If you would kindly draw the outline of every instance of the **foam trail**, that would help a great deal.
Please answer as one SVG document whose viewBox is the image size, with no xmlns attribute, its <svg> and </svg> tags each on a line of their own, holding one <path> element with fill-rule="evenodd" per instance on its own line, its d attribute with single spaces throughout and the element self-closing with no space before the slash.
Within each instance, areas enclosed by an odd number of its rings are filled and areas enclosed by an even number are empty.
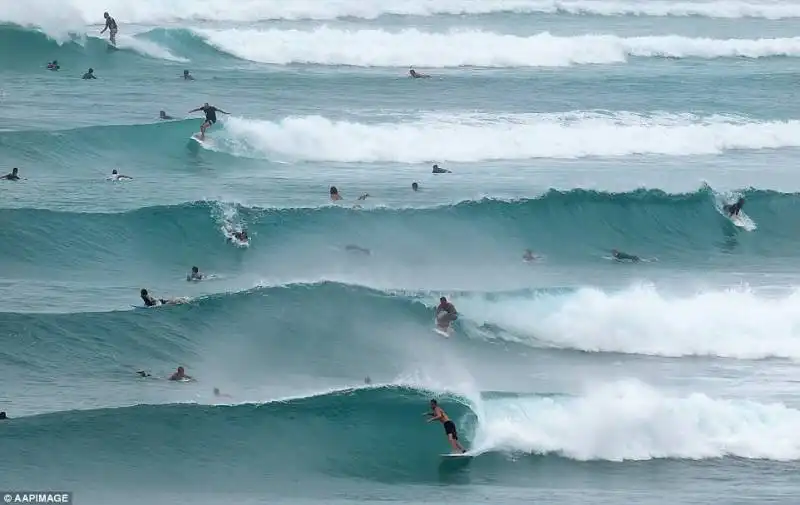
<svg viewBox="0 0 800 505">
<path fill-rule="evenodd" d="M 680 156 L 718 154 L 730 149 L 764 149 L 800 146 L 800 120 L 761 122 L 722 116 L 702 117 L 689 114 L 657 114 L 647 115 L 623 112 L 609 113 L 575 111 L 561 114 L 528 114 L 482 118 L 466 115 L 441 116 L 427 115 L 414 122 L 369 124 L 334 120 L 318 116 L 288 117 L 276 122 L 233 118 L 225 122 L 226 149 L 238 155 L 279 159 L 288 158 L 313 161 L 418 163 L 433 160 L 464 162 L 542 158 L 578 158 L 590 156 L 625 156 L 639 154 L 654 154 Z"/>
<path fill-rule="evenodd" d="M 177 62 L 188 62 L 188 59 L 174 55 L 167 49 L 151 41 L 124 35 L 117 36 L 117 47 L 120 49 L 129 49 L 142 55 L 153 58 Z M 98 37 L 90 37 L 93 38 L 100 38 Z M 107 39 L 100 39 L 105 41 Z"/>
<path fill-rule="evenodd" d="M 411 61 L 415 65 L 427 67 L 453 67 L 468 66 L 491 67 L 557 67 L 581 64 L 609 64 L 626 62 L 629 57 L 715 58 L 728 57 L 758 58 L 776 56 L 800 57 L 800 37 L 765 39 L 724 39 L 694 38 L 674 35 L 625 38 L 613 35 L 555 36 L 545 32 L 527 37 L 494 33 L 480 30 L 452 30 L 442 33 L 434 33 L 411 29 L 393 32 L 376 29 L 346 30 L 320 26 L 312 30 L 249 29 L 211 30 L 196 30 L 197 34 L 222 51 L 246 60 L 274 64 L 296 63 L 369 67 L 406 67 Z"/>
<path fill-rule="evenodd" d="M 683 397 L 667 394 L 635 381 L 613 383 L 595 388 L 578 397 L 523 398 L 486 400 L 474 443 L 479 452 L 498 450 L 539 454 L 556 453 L 576 460 L 644 460 L 662 458 L 706 459 L 733 456 L 784 461 L 800 459 L 800 434 L 795 427 L 800 421 L 800 411 L 782 405 L 717 399 L 698 393 Z"/>
<path fill-rule="evenodd" d="M 148 23 L 175 22 L 184 20 L 238 21 L 247 22 L 265 20 L 297 20 L 301 19 L 332 20 L 345 17 L 372 19 L 385 15 L 429 16 L 440 15 L 469 15 L 499 13 L 531 14 L 546 13 L 611 16 L 635 15 L 640 16 L 699 16 L 713 18 L 755 18 L 780 19 L 800 17 L 800 5 L 795 2 L 776 2 L 729 0 L 717 0 L 694 2 L 673 2 L 658 0 L 644 2 L 629 0 L 338 0 L 334 3 L 315 0 L 239 0 L 233 3 L 222 0 L 174 0 L 170 2 L 143 0 L 133 3 L 121 0 L 65 0 L 59 3 L 48 0 L 34 0 L 19 4 L 5 2 L 0 5 L 0 20 L 26 23 L 51 22 L 66 15 L 85 24 L 102 22 L 97 17 L 106 9 L 123 23 Z"/>
<path fill-rule="evenodd" d="M 780 298 L 763 297 L 746 288 L 735 290 L 702 292 L 691 296 L 669 296 L 661 294 L 653 286 L 644 285 L 609 294 L 593 288 L 585 288 L 568 295 L 545 295 L 535 298 L 515 299 L 493 302 L 478 298 L 468 298 L 459 301 L 459 308 L 468 319 L 496 325 L 519 336 L 522 341 L 538 345 L 543 343 L 560 347 L 595 352 L 619 352 L 666 356 L 707 355 L 746 359 L 777 357 L 800 359 L 800 314 L 796 309 L 800 301 L 799 290 Z"/>
</svg>

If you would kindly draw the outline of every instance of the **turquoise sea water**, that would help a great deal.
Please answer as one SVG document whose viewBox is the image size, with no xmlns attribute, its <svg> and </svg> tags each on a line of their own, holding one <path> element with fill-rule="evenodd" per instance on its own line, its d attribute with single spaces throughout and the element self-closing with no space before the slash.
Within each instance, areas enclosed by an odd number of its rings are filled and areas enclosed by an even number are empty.
<svg viewBox="0 0 800 505">
<path fill-rule="evenodd" d="M 412 503 L 695 504 L 714 502 L 795 504 L 800 490 L 800 367 L 800 238 L 800 36 L 800 3 L 720 0 L 702 2 L 574 0 L 240 0 L 153 1 L 33 0 L 20 5 L 0 1 L 0 172 L 19 167 L 23 181 L 0 181 L 0 405 L 11 419 L 0 424 L 0 489 L 71 489 L 77 503 Z M 476 458 L 444 461 L 448 446 L 442 429 L 420 416 L 437 397 Z M 432 332 L 433 309 L 442 294 L 453 301 L 461 314 L 449 340 Z M 186 112 L 208 102 L 228 112 L 210 131 L 205 146 L 192 141 L 202 116 Z M 752 227 L 735 227 L 718 209 L 741 195 Z M 138 294 L 142 287 L 159 297 L 189 297 L 188 304 L 143 309 Z M 99 35 L 104 9 L 120 23 L 116 52 Z M 637 265 L 611 261 L 614 247 L 647 259 Z M 196 382 L 163 381 L 180 364 Z M 240 227 L 251 235 L 247 247 L 226 240 Z M 184 280 L 193 264 L 212 277 L 200 282 Z M 327 196 L 333 184 L 345 198 L 334 204 Z M 408 79 L 410 65 L 432 78 Z M 108 181 L 112 168 L 134 179 Z M 526 248 L 541 256 L 532 263 L 521 261 Z M 432 175 L 434 162 L 453 173 Z M 98 79 L 80 79 L 91 66 Z M 159 121 L 160 109 L 176 119 Z M 44 68 L 56 58 L 60 71 Z"/>
</svg>

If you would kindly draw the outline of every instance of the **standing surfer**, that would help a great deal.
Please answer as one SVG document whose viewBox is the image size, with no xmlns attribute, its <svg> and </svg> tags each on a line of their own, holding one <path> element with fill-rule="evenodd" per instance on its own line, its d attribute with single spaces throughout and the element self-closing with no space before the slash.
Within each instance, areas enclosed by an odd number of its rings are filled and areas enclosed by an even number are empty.
<svg viewBox="0 0 800 505">
<path fill-rule="evenodd" d="M 455 424 L 452 421 L 438 404 L 436 399 L 430 400 L 431 412 L 425 414 L 429 416 L 428 422 L 439 420 L 442 423 L 449 442 L 456 453 L 466 453 L 466 450 L 462 447 L 458 441 L 458 436 Z"/>
<path fill-rule="evenodd" d="M 114 18 L 110 16 L 108 12 L 104 12 L 103 17 L 104 15 L 105 21 L 105 26 L 100 33 L 103 34 L 107 29 L 109 32 L 109 40 L 112 46 L 116 47 L 116 36 L 118 29 L 117 24 Z"/>
<path fill-rule="evenodd" d="M 223 114 L 230 114 L 214 106 L 211 106 L 206 102 L 203 106 L 189 111 L 191 113 L 201 111 L 205 114 L 205 119 L 201 126 L 200 130 L 200 140 L 204 140 L 205 131 L 212 125 L 217 122 L 216 112 L 219 112 Z"/>
</svg>

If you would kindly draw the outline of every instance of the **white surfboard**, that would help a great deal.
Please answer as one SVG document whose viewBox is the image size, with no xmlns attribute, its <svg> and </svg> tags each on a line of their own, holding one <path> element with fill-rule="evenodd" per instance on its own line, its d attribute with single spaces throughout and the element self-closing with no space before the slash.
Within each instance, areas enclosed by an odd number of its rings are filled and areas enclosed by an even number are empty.
<svg viewBox="0 0 800 505">
<path fill-rule="evenodd" d="M 444 458 L 471 458 L 475 456 L 473 455 L 468 452 L 466 453 L 459 454 L 455 453 L 441 454 L 440 456 Z"/>
<path fill-rule="evenodd" d="M 754 231 L 757 227 L 755 223 L 747 215 L 740 211 L 739 215 L 727 216 L 731 223 L 738 227 L 743 229 L 747 231 Z"/>
<path fill-rule="evenodd" d="M 212 143 L 209 138 L 201 139 L 199 133 L 194 133 L 189 139 L 193 140 L 198 143 L 198 144 L 211 146 L 213 144 Z"/>
<path fill-rule="evenodd" d="M 439 328 L 439 327 L 435 327 L 434 326 L 433 331 L 442 336 L 448 338 L 451 336 L 448 328 L 448 331 L 445 331 Z"/>
</svg>

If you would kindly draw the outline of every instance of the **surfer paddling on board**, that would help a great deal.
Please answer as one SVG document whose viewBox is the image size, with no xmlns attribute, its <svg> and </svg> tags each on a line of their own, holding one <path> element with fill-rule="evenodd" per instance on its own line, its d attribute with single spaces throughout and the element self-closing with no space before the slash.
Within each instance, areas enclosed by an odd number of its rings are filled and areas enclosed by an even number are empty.
<svg viewBox="0 0 800 505">
<path fill-rule="evenodd" d="M 430 75 L 418 73 L 415 69 L 411 68 L 410 67 L 409 73 L 409 77 L 417 79 L 418 78 L 430 78 Z"/>
<path fill-rule="evenodd" d="M 216 112 L 219 112 L 223 114 L 230 114 L 214 106 L 210 106 L 207 102 L 203 106 L 189 111 L 190 113 L 201 111 L 205 114 L 205 119 L 201 126 L 200 130 L 200 140 L 204 140 L 205 132 L 210 126 L 216 123 L 217 119 Z"/>
<path fill-rule="evenodd" d="M 745 198 L 741 197 L 733 204 L 727 204 L 723 205 L 723 210 L 730 216 L 728 217 L 738 216 L 745 202 Z"/>
<path fill-rule="evenodd" d="M 463 454 L 467 452 L 460 444 L 458 441 L 458 436 L 455 424 L 452 421 L 438 404 L 436 400 L 432 399 L 430 402 L 431 412 L 424 414 L 430 417 L 426 422 L 439 421 L 442 423 L 449 442 L 452 447 L 454 452 Z"/>
<path fill-rule="evenodd" d="M 612 254 L 613 259 L 617 261 L 626 261 L 637 262 L 641 261 L 641 258 L 635 255 L 633 255 L 613 249 Z"/>
<path fill-rule="evenodd" d="M 118 29 L 117 24 L 113 17 L 111 17 L 107 11 L 103 15 L 105 19 L 105 26 L 100 33 L 103 34 L 107 29 L 109 32 L 109 40 L 111 44 L 116 47 L 116 36 Z"/>
<path fill-rule="evenodd" d="M 447 301 L 446 297 L 440 297 L 440 303 L 437 307 L 436 312 L 436 324 L 439 329 L 446 332 L 449 328 L 451 323 L 458 318 L 457 310 L 453 304 Z"/>
</svg>

